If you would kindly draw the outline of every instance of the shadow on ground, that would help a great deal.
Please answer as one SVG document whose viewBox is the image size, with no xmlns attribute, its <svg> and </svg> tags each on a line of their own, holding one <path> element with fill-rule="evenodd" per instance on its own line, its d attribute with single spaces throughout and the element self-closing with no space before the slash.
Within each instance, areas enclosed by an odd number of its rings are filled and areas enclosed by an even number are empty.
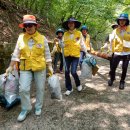
<svg viewBox="0 0 130 130">
<path fill-rule="evenodd" d="M 119 67 L 117 71 L 116 81 L 113 87 L 108 87 L 107 84 L 109 68 L 109 62 L 105 60 L 98 58 L 98 63 L 100 67 L 98 74 L 91 79 L 89 79 L 82 81 L 83 87 L 83 91 L 79 93 L 76 89 L 73 79 L 72 80 L 74 91 L 70 96 L 63 96 L 63 101 L 53 100 L 50 98 L 50 94 L 47 87 L 46 87 L 44 104 L 42 116 L 36 117 L 33 110 L 24 122 L 18 123 L 16 119 L 20 111 L 20 105 L 14 108 L 9 111 L 7 111 L 0 107 L 0 129 L 3 130 L 59 130 L 113 130 L 129 130 L 130 128 L 130 87 L 129 89 L 130 83 L 130 68 L 128 71 L 128 75 L 126 79 L 126 88 L 122 91 L 118 89 L 121 70 Z M 58 74 L 60 78 L 62 90 L 63 94 L 65 90 L 64 79 L 64 75 Z M 32 103 L 34 106 L 35 98 L 35 94 L 33 90 L 32 99 Z"/>
</svg>

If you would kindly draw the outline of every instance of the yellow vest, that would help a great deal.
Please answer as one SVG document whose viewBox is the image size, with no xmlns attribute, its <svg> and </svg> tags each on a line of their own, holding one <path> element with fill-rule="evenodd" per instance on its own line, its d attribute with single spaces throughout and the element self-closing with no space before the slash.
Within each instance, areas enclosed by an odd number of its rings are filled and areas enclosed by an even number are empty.
<svg viewBox="0 0 130 130">
<path fill-rule="evenodd" d="M 62 53 L 61 48 L 57 42 L 56 44 L 56 52 L 60 53 L 61 51 Z"/>
<path fill-rule="evenodd" d="M 112 42 L 112 52 L 130 52 L 130 48 L 124 47 L 123 44 L 123 40 L 129 41 L 130 43 L 130 26 L 127 26 L 126 31 L 125 30 L 123 37 L 120 33 L 120 28 L 115 29 L 114 32 L 114 38 Z"/>
<path fill-rule="evenodd" d="M 80 48 L 81 50 L 80 44 L 81 32 L 77 30 L 74 30 L 73 33 L 71 33 L 68 31 L 64 33 L 64 39 L 63 37 L 65 46 L 64 49 L 64 53 L 65 57 L 69 56 L 76 57 L 80 57 Z M 72 40 L 70 36 L 71 34 L 75 35 L 72 37 Z"/>
<path fill-rule="evenodd" d="M 87 34 L 86 39 L 84 37 L 85 43 L 85 47 L 86 45 L 87 50 L 90 50 L 90 46 L 91 48 L 90 43 L 90 36 L 91 35 Z"/>
<path fill-rule="evenodd" d="M 45 59 L 45 55 L 44 52 L 45 54 L 44 41 L 44 36 L 37 32 L 36 33 L 32 35 L 26 34 L 28 33 L 23 33 L 19 35 L 18 41 L 18 45 L 20 50 L 20 70 L 28 70 L 37 71 L 44 70 L 46 67 Z M 32 48 L 33 49 L 29 49 L 28 42 L 30 39 L 31 37 L 34 41 L 34 44 Z"/>
<path fill-rule="evenodd" d="M 93 51 L 95 50 L 91 47 L 90 40 L 90 36 L 91 35 L 87 34 L 86 39 L 84 38 L 85 45 L 88 51 L 89 49 L 90 52 Z"/>
</svg>

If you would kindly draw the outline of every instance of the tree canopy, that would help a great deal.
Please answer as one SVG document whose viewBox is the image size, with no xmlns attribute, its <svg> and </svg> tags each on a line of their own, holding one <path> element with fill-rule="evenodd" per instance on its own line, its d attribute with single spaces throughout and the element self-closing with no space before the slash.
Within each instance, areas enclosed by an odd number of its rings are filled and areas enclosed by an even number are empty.
<svg viewBox="0 0 130 130">
<path fill-rule="evenodd" d="M 128 13 L 130 14 L 130 1 L 128 0 L 11 0 L 13 1 L 17 4 L 26 8 L 28 8 L 33 12 L 45 20 L 42 20 L 50 27 L 57 29 L 59 27 L 61 27 L 62 22 L 66 20 L 68 17 L 73 16 L 84 24 L 88 26 L 91 37 L 94 41 L 104 41 L 106 35 L 112 31 L 111 26 L 112 23 L 114 23 L 119 14 L 123 12 Z"/>
</svg>

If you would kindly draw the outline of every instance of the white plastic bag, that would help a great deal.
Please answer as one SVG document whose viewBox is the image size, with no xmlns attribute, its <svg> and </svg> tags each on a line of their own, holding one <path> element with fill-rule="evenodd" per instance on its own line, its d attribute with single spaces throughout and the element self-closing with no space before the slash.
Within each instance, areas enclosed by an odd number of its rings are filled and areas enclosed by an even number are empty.
<svg viewBox="0 0 130 130">
<path fill-rule="evenodd" d="M 123 46 L 129 48 L 130 48 L 130 41 L 123 40 Z"/>
<path fill-rule="evenodd" d="M 84 62 L 83 61 L 81 69 L 81 73 L 80 77 L 81 79 L 85 79 L 90 78 L 88 79 L 92 78 L 92 66 L 88 65 L 88 63 Z"/>
<path fill-rule="evenodd" d="M 16 99 L 18 95 L 18 90 L 19 92 L 18 88 L 19 82 L 18 83 L 18 78 L 16 74 L 15 75 L 11 74 L 9 74 L 6 80 L 5 87 L 5 95 L 4 95 L 6 100 L 7 100 L 10 105 L 15 99 Z M 14 73 L 16 73 L 15 71 Z"/>
<path fill-rule="evenodd" d="M 54 99 L 58 99 L 62 100 L 62 96 L 60 84 L 59 77 L 55 75 L 53 75 L 48 78 L 49 89 L 51 94 L 51 98 Z"/>
<path fill-rule="evenodd" d="M 3 94 L 4 90 L 4 88 L 6 80 L 5 74 L 1 74 L 0 77 L 0 95 Z"/>
</svg>

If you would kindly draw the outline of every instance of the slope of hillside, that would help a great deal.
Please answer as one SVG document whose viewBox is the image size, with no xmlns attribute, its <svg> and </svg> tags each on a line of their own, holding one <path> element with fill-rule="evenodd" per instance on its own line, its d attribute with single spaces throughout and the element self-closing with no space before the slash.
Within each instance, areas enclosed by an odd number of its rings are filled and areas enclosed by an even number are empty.
<svg viewBox="0 0 130 130">
<path fill-rule="evenodd" d="M 17 38 L 19 33 L 23 30 L 18 28 L 18 24 L 22 22 L 22 18 L 24 14 L 33 14 L 32 12 L 26 9 L 24 9 L 21 7 L 15 4 L 11 1 L 7 0 L 0 0 L 0 44 L 3 44 L 5 42 L 12 43 L 16 42 Z M 49 36 L 51 38 L 53 37 L 53 33 L 48 33 L 50 32 L 54 32 L 49 30 L 51 29 L 46 28 L 48 27 L 47 25 L 43 25 L 43 19 L 39 18 L 38 17 L 38 22 L 39 22 L 41 26 L 40 31 L 41 32 L 46 36 Z"/>
<path fill-rule="evenodd" d="M 21 30 L 18 26 L 18 24 L 22 22 L 23 15 L 28 14 L 33 14 L 30 10 L 26 9 L 23 8 L 17 5 L 11 1 L 9 0 L 0 0 L 0 74 L 4 73 L 6 68 L 8 67 L 10 61 L 11 53 L 13 52 L 18 36 L 21 31 L 22 33 L 22 28 Z M 38 23 L 41 25 L 39 29 L 38 30 L 47 37 L 49 41 L 53 38 L 54 32 L 51 28 L 48 28 L 48 26 L 44 24 L 43 23 L 44 20 L 43 19 L 38 17 L 38 14 L 34 14 L 37 18 Z"/>
</svg>

